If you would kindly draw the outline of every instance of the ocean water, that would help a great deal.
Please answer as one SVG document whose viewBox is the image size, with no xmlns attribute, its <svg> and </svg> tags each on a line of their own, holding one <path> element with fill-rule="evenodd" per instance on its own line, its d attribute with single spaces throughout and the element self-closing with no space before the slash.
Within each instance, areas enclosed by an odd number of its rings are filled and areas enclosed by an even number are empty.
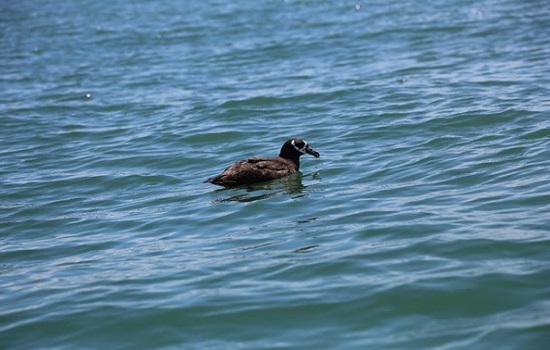
<svg viewBox="0 0 550 350">
<path fill-rule="evenodd" d="M 269 0 L 255 1 L 18 1 L 0 3 L 0 349 L 310 349 L 549 349 L 550 342 L 550 4 L 544 0 L 329 1 Z M 292 137 L 305 138 L 322 157 L 302 157 L 301 172 L 290 177 L 253 186 L 224 189 L 202 182 L 241 158 L 276 155 L 283 142 Z"/>
</svg>

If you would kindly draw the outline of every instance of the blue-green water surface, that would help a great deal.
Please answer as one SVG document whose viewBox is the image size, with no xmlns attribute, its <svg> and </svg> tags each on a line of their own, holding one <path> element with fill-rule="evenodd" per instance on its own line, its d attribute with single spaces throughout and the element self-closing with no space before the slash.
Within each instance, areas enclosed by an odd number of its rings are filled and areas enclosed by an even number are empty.
<svg viewBox="0 0 550 350">
<path fill-rule="evenodd" d="M 385 1 L 214 0 L 200 1 L 20 1 L 2 1 L 0 8 L 0 349 L 315 349 L 549 349 L 550 343 L 550 8 L 548 1 L 489 0 Z M 301 172 L 286 178 L 249 187 L 224 189 L 202 182 L 241 158 L 276 155 L 284 140 L 294 137 L 305 138 L 322 158 L 302 157 Z"/>
</svg>

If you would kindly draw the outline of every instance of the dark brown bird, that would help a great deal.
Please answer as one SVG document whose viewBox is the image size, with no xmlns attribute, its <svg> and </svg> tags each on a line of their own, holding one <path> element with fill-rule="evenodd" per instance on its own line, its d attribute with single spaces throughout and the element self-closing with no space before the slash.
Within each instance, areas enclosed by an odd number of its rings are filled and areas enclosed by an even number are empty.
<svg viewBox="0 0 550 350">
<path fill-rule="evenodd" d="M 296 173 L 299 169 L 300 163 L 299 159 L 301 155 L 308 153 L 317 158 L 321 155 L 311 148 L 306 141 L 299 139 L 290 139 L 283 144 L 279 156 L 271 158 L 260 158 L 256 157 L 243 160 L 237 162 L 225 169 L 220 175 L 210 178 L 205 181 L 214 184 L 222 186 L 228 186 L 249 185 L 255 183 L 267 181 L 287 176 L 291 174 Z"/>
</svg>

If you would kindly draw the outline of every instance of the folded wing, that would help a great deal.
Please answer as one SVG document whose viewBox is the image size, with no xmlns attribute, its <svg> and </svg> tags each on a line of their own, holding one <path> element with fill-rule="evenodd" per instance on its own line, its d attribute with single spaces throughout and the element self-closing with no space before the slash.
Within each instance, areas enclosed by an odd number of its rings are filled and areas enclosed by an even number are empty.
<svg viewBox="0 0 550 350">
<path fill-rule="evenodd" d="M 236 185 L 249 184 L 266 181 L 286 176 L 296 172 L 296 168 L 294 164 L 282 158 L 277 157 L 275 158 L 251 158 L 239 161 L 227 168 L 219 175 L 206 181 L 223 186 L 231 186 Z"/>
</svg>

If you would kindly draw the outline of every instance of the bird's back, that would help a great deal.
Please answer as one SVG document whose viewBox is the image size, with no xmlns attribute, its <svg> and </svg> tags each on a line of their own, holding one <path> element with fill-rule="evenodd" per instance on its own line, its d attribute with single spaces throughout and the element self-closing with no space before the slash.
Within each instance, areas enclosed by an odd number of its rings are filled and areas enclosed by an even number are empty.
<svg viewBox="0 0 550 350">
<path fill-rule="evenodd" d="M 208 179 L 207 182 L 222 186 L 230 186 L 243 185 L 267 181 L 287 176 L 297 171 L 297 165 L 290 160 L 280 157 L 272 158 L 251 158 L 239 161 L 228 167 L 218 176 Z"/>
</svg>

